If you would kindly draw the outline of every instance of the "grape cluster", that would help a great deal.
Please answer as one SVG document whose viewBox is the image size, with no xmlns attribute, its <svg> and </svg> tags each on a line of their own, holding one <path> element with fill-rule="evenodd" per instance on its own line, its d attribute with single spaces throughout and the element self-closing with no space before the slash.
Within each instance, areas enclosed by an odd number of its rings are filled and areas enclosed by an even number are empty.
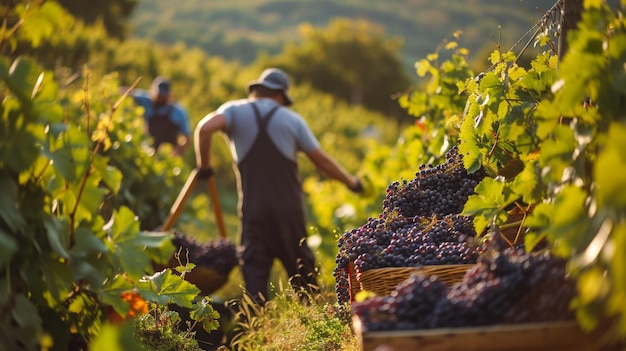
<svg viewBox="0 0 626 351">
<path fill-rule="evenodd" d="M 429 328 L 429 319 L 416 318 L 416 316 L 423 316 L 432 315 L 436 306 L 442 295 L 445 295 L 446 285 L 435 276 L 428 277 L 423 275 L 414 274 L 397 286 L 390 296 L 376 296 L 361 302 L 353 302 L 351 311 L 353 315 L 358 315 L 364 323 L 364 328 L 368 331 L 401 330 L 422 329 Z"/>
<path fill-rule="evenodd" d="M 389 214 L 398 213 L 406 217 L 421 216 L 441 216 L 461 212 L 469 196 L 474 193 L 474 188 L 486 175 L 483 169 L 469 175 L 464 167 L 462 154 L 458 152 L 457 144 L 446 153 L 445 162 L 437 166 L 427 165 L 422 165 L 414 178 L 410 181 L 395 182 L 389 185 L 383 203 L 383 214 Z"/>
<path fill-rule="evenodd" d="M 442 328 L 566 320 L 574 320 L 573 312 L 569 308 L 569 303 L 576 293 L 575 283 L 566 277 L 566 261 L 550 255 L 547 251 L 542 254 L 528 254 L 522 251 L 510 249 L 494 254 L 490 257 L 482 255 L 477 264 L 467 272 L 462 281 L 449 287 L 441 286 L 437 277 L 410 278 L 399 284 L 389 297 L 377 297 L 353 304 L 352 312 L 360 317 L 365 330 L 396 330 Z"/>
<path fill-rule="evenodd" d="M 469 175 L 463 166 L 462 155 L 458 153 L 458 146 L 454 146 L 446 155 L 446 161 L 438 166 L 422 165 L 411 182 L 395 182 L 388 187 L 381 214 L 376 218 L 370 218 L 363 226 L 344 233 L 339 240 L 334 275 L 336 282 L 335 288 L 339 302 L 346 302 L 350 300 L 349 287 L 350 275 L 376 268 L 391 267 L 414 267 L 430 265 L 463 264 L 475 263 L 481 249 L 473 243 L 476 234 L 471 217 L 460 215 L 468 196 L 472 194 L 476 185 L 485 175 L 483 171 Z"/>
<path fill-rule="evenodd" d="M 467 264 L 475 263 L 480 252 L 480 247 L 474 244 L 473 240 L 476 235 L 471 218 L 457 214 L 450 214 L 440 219 L 419 217 L 406 218 L 398 216 L 391 222 L 383 218 L 370 218 L 366 224 L 343 234 L 338 243 L 340 249 L 336 258 L 335 278 L 337 283 L 335 287 L 340 303 L 349 301 L 348 264 L 355 274 L 372 269 L 387 267 L 415 267 L 428 265 Z"/>
<path fill-rule="evenodd" d="M 200 243 L 193 238 L 176 231 L 172 242 L 180 252 L 180 260 L 182 264 L 193 263 L 198 267 L 208 268 L 213 270 L 222 275 L 227 276 L 235 266 L 239 264 L 237 255 L 236 246 L 233 242 L 225 238 L 221 238 L 217 240 Z"/>
</svg>

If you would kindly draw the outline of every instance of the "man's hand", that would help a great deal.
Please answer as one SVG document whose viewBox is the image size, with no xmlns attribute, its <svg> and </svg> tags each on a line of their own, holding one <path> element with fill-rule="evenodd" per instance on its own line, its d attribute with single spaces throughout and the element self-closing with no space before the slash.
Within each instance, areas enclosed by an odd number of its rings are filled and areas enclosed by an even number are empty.
<svg viewBox="0 0 626 351">
<path fill-rule="evenodd" d="M 361 193 L 365 190 L 364 189 L 363 185 L 360 179 L 356 178 L 356 182 L 348 187 L 348 189 L 355 193 Z"/>
<path fill-rule="evenodd" d="M 214 175 L 214 171 L 213 170 L 211 167 L 207 167 L 203 168 L 197 168 L 197 178 L 200 180 L 206 180 L 210 178 Z"/>
</svg>

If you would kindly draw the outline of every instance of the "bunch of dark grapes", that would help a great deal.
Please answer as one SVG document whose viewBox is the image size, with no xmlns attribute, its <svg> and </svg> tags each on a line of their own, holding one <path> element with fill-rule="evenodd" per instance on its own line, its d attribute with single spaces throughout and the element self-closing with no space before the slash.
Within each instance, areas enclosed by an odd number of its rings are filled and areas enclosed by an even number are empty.
<svg viewBox="0 0 626 351">
<path fill-rule="evenodd" d="M 385 221 L 381 219 L 369 218 L 366 224 L 360 227 L 344 233 L 340 238 L 338 243 L 339 251 L 336 257 L 336 266 L 333 273 L 336 281 L 335 289 L 338 298 L 338 302 L 344 303 L 350 300 L 350 274 L 356 274 L 348 270 L 354 268 L 351 263 L 361 256 L 361 261 L 365 260 L 369 262 L 375 259 L 380 251 L 389 244 L 391 233 L 391 229 L 387 228 Z"/>
<path fill-rule="evenodd" d="M 397 286 L 389 296 L 377 296 L 361 302 L 352 303 L 352 313 L 359 316 L 363 324 L 363 328 L 369 331 L 422 329 L 429 327 L 430 322 L 428 316 L 431 316 L 437 303 L 445 293 L 446 285 L 435 276 L 427 277 L 422 275 L 414 274 Z"/>
<path fill-rule="evenodd" d="M 426 265 L 467 264 L 475 263 L 481 249 L 472 242 L 476 234 L 470 217 L 454 214 L 450 214 L 440 219 L 434 218 L 413 217 L 409 218 L 398 216 L 392 220 L 381 217 L 376 219 L 370 218 L 366 224 L 343 234 L 338 243 L 339 249 L 336 259 L 336 266 L 334 274 L 337 283 L 335 287 L 339 302 L 349 302 L 349 268 L 353 270 L 352 275 L 372 269 L 388 267 L 416 267 Z"/>
<path fill-rule="evenodd" d="M 550 255 L 547 251 L 538 255 L 528 254 L 518 250 L 506 250 L 489 259 L 483 257 L 476 266 L 469 270 L 465 276 L 463 282 L 454 285 L 447 294 L 447 298 L 441 301 L 433 320 L 432 327 L 445 327 L 474 326 L 574 319 L 573 313 L 569 309 L 569 302 L 575 293 L 575 284 L 566 278 L 565 261 Z"/>
<path fill-rule="evenodd" d="M 433 289 L 423 284 L 413 284 L 414 289 L 409 291 L 400 288 L 407 285 L 406 281 L 397 287 L 390 297 L 378 297 L 370 303 L 368 299 L 360 303 L 358 308 L 353 309 L 353 313 L 359 316 L 366 330 L 388 330 L 421 329 L 477 326 L 568 320 L 574 320 L 574 314 L 569 308 L 569 303 L 576 293 L 574 282 L 566 277 L 565 260 L 550 255 L 547 251 L 541 254 L 528 254 L 522 251 L 510 249 L 490 256 L 481 256 L 478 263 L 465 274 L 463 281 L 442 289 L 436 289 L 437 299 L 432 295 Z M 394 300 L 393 308 L 370 310 L 375 306 L 379 306 L 382 298 L 388 303 Z M 396 314 L 392 317 L 386 316 L 387 312 Z M 400 308 L 397 301 L 401 301 L 404 305 Z"/>
<path fill-rule="evenodd" d="M 193 238 L 176 231 L 172 242 L 180 252 L 180 259 L 181 263 L 185 264 L 189 262 L 194 263 L 197 267 L 201 267 L 211 269 L 222 275 L 227 276 L 234 267 L 238 265 L 238 258 L 235 244 L 230 240 L 223 238 L 217 240 L 200 243 Z"/>
<path fill-rule="evenodd" d="M 487 175 L 482 169 L 469 175 L 464 167 L 462 154 L 458 152 L 457 144 L 446 153 L 445 162 L 437 166 L 427 165 L 422 165 L 412 181 L 395 182 L 389 185 L 383 203 L 383 214 L 388 215 L 398 213 L 406 217 L 422 216 L 427 217 L 448 215 L 461 212 L 469 196 L 473 194 L 476 185 Z"/>
</svg>

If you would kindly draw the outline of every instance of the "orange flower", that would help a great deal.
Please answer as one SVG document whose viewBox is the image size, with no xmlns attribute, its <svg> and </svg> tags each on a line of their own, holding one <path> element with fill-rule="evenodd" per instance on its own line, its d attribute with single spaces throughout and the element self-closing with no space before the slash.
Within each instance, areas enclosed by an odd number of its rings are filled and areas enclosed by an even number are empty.
<svg viewBox="0 0 626 351">
<path fill-rule="evenodd" d="M 120 316 L 116 311 L 111 308 L 108 315 L 109 321 L 112 323 L 119 324 L 127 320 L 148 312 L 148 306 L 147 302 L 143 299 L 139 293 L 132 291 L 128 292 L 121 293 L 121 298 L 125 301 L 130 305 L 130 309 L 126 317 Z"/>
</svg>

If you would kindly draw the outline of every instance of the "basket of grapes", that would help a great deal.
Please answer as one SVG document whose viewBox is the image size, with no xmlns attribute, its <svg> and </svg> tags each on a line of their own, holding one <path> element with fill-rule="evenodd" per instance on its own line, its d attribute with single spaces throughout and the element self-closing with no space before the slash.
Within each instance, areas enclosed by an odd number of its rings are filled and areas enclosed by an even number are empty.
<svg viewBox="0 0 626 351">
<path fill-rule="evenodd" d="M 412 180 L 397 181 L 388 185 L 382 205 L 382 213 L 376 218 L 371 218 L 362 226 L 345 232 L 339 240 L 335 272 L 337 297 L 340 302 L 352 302 L 359 291 L 365 290 L 381 295 L 386 295 L 411 274 L 434 275 L 450 284 L 459 281 L 463 275 L 476 261 L 481 249 L 473 224 L 473 218 L 461 214 L 465 203 L 477 185 L 487 174 L 482 170 L 469 174 L 463 166 L 462 156 L 455 145 L 446 153 L 445 162 L 439 165 L 422 165 Z"/>
<path fill-rule="evenodd" d="M 227 282 L 230 272 L 238 263 L 235 243 L 226 238 L 220 238 L 216 240 L 201 243 L 189 236 L 175 230 L 172 242 L 177 249 L 175 253 L 165 265 L 154 264 L 155 270 L 162 270 L 168 268 L 174 269 L 191 264 L 196 265 L 191 270 L 185 271 L 184 275 L 185 279 L 200 289 L 203 295 L 208 295 L 214 292 L 220 288 Z"/>
<path fill-rule="evenodd" d="M 481 249 L 474 241 L 475 235 L 470 217 L 454 214 L 441 217 L 423 218 L 418 217 L 406 218 L 396 217 L 392 223 L 393 230 L 389 230 L 390 223 L 385 224 L 383 220 L 371 220 L 363 227 L 356 231 L 354 238 L 344 237 L 347 242 L 355 241 L 360 245 L 347 255 L 355 259 L 349 263 L 350 287 L 352 298 L 360 291 L 369 291 L 381 296 L 390 294 L 397 285 L 413 274 L 438 277 L 446 284 L 450 285 L 461 280 L 465 273 L 476 261 Z M 365 240 L 364 232 L 376 239 Z"/>
</svg>

